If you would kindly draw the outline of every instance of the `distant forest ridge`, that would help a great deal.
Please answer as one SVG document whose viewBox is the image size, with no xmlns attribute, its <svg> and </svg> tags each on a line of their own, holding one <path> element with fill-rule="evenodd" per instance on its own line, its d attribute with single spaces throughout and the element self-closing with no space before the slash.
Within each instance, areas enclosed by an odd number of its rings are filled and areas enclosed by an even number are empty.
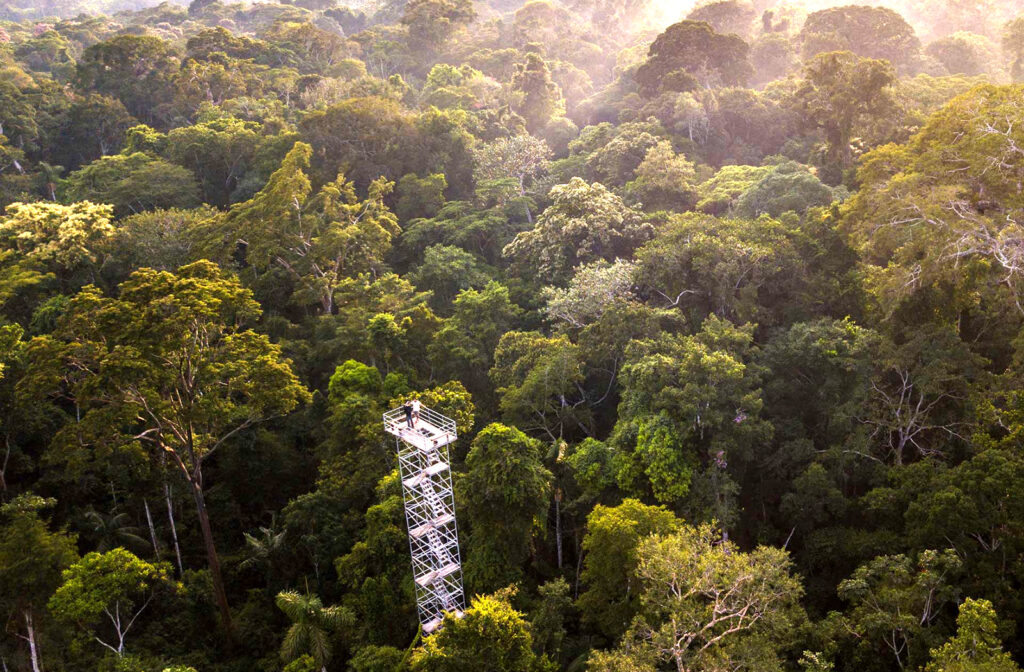
<svg viewBox="0 0 1024 672">
<path fill-rule="evenodd" d="M 99 14 L 108 14 L 125 10 L 136 11 L 156 6 L 165 0 L 9 0 L 0 4 L 0 13 L 4 20 L 14 20 L 51 17 L 68 18 L 82 13 Z M 188 5 L 188 0 L 171 0 L 171 4 Z"/>
<path fill-rule="evenodd" d="M 896 11 L 913 25 L 918 36 L 927 41 L 953 30 L 936 30 L 937 14 L 941 14 L 939 3 L 928 0 L 753 0 L 749 3 L 760 14 L 769 10 L 798 25 L 807 14 L 830 7 L 854 5 L 887 7 Z M 190 6 L 190 0 L 0 0 L 0 20 L 17 21 L 50 18 L 67 18 L 84 14 L 113 14 L 126 11 L 137 11 L 162 5 Z M 696 7 L 711 4 L 710 0 L 618 0 L 605 4 L 620 6 L 618 14 L 630 17 L 629 33 L 639 27 L 659 31 L 683 18 Z M 407 0 L 283 0 L 279 2 L 259 2 L 255 0 L 199 0 L 200 4 L 247 5 L 290 6 L 315 10 L 346 7 L 366 15 L 369 23 L 388 22 L 401 14 Z M 964 17 L 972 12 L 958 12 L 958 26 L 952 29 L 985 34 L 1009 20 L 1020 10 L 1020 0 L 988 0 L 974 3 L 960 2 L 961 9 L 973 8 L 973 16 Z M 485 20 L 496 13 L 514 10 L 526 3 L 522 0 L 474 0 L 479 19 Z M 572 9 L 572 0 L 555 1 Z"/>
</svg>

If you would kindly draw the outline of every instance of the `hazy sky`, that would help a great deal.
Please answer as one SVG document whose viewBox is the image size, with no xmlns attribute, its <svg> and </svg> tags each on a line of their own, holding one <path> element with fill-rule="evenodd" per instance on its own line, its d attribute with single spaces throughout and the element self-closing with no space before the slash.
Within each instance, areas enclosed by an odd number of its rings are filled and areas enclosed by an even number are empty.
<svg viewBox="0 0 1024 672">
<path fill-rule="evenodd" d="M 925 41 L 935 37 L 929 33 L 938 28 L 935 23 L 942 22 L 942 17 L 948 16 L 940 31 L 945 34 L 958 30 L 981 30 L 976 21 L 984 21 L 989 35 L 996 38 L 1002 25 L 1006 21 L 1024 12 L 1024 0 L 777 0 L 753 0 L 752 4 L 759 7 L 775 4 L 784 13 L 792 16 L 794 25 L 799 26 L 804 16 L 808 13 L 829 7 L 857 4 L 889 7 L 898 12 L 914 26 L 920 38 Z M 683 18 L 695 6 L 707 4 L 709 0 L 652 0 L 653 6 L 650 19 L 653 27 L 664 27 Z M 975 25 L 959 25 L 961 15 L 956 8 L 974 7 Z"/>
</svg>

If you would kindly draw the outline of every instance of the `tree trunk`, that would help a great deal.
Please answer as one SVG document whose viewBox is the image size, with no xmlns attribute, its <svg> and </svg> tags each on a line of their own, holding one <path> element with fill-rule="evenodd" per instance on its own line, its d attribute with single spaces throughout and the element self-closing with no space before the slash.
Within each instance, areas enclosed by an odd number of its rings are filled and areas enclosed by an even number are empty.
<svg viewBox="0 0 1024 672">
<path fill-rule="evenodd" d="M 574 598 L 579 599 L 579 592 L 581 568 L 583 554 L 581 545 L 578 536 L 578 530 L 574 528 L 574 546 L 577 556 L 574 587 Z"/>
<path fill-rule="evenodd" d="M 160 550 L 150 509 L 148 505 L 148 500 L 144 499 L 143 501 L 144 505 L 144 509 L 153 547 L 155 557 L 158 561 L 160 558 Z"/>
<path fill-rule="evenodd" d="M 899 467 L 903 465 L 906 446 L 909 441 L 907 437 L 909 432 L 901 427 L 898 431 L 898 437 L 894 460 L 895 466 Z"/>
<path fill-rule="evenodd" d="M 524 202 L 524 208 L 528 223 L 532 226 L 534 225 L 534 221 L 530 209 L 529 204 Z M 526 196 L 524 178 L 521 174 L 519 177 L 519 192 L 521 197 L 525 198 Z"/>
<path fill-rule="evenodd" d="M 208 512 L 205 505 L 205 500 L 200 481 L 192 480 L 191 484 L 207 555 L 208 562 L 214 589 L 215 598 L 219 608 L 223 626 L 229 638 L 233 638 L 233 628 L 231 616 L 218 557 L 215 546 Z"/>
<path fill-rule="evenodd" d="M 31 662 L 33 672 L 42 672 L 40 659 L 36 642 L 32 615 L 27 609 L 24 613 L 24 617 L 26 624 Z"/>
<path fill-rule="evenodd" d="M 6 473 L 7 467 L 11 453 L 11 448 L 9 435 L 5 434 L 4 437 L 5 448 L 3 460 L 0 463 L 0 491 L 7 492 Z"/>
<path fill-rule="evenodd" d="M 164 484 L 165 498 L 168 516 L 170 524 L 171 533 L 179 574 L 179 579 L 183 574 L 183 565 L 181 555 L 180 548 L 176 531 L 176 527 L 173 510 L 173 506 L 169 484 L 165 480 Z"/>
<path fill-rule="evenodd" d="M 560 489 L 555 495 L 556 540 L 557 558 L 557 566 L 560 570 L 563 566 L 563 548 L 562 531 L 560 507 L 560 503 L 562 496 Z"/>
</svg>

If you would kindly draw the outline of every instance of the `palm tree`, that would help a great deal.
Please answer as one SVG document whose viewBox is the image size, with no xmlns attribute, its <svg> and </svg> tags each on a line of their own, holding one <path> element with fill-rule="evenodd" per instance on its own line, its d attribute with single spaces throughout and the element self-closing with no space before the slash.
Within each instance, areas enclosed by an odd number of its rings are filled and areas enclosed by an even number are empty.
<svg viewBox="0 0 1024 672">
<path fill-rule="evenodd" d="M 61 182 L 61 174 L 65 171 L 63 166 L 52 165 L 45 162 L 39 162 L 40 178 L 44 186 L 51 201 L 57 201 L 57 187 Z"/>
<path fill-rule="evenodd" d="M 136 550 L 146 548 L 149 543 L 140 535 L 141 528 L 131 525 L 128 513 L 105 514 L 92 510 L 86 512 L 83 517 L 88 530 L 97 540 L 96 551 L 105 552 L 120 547 L 130 550 Z"/>
<path fill-rule="evenodd" d="M 276 604 L 293 623 L 286 634 L 281 649 L 282 660 L 289 662 L 306 653 L 310 654 L 319 668 L 324 672 L 332 654 L 331 635 L 341 628 L 353 625 L 355 618 L 351 611 L 341 606 L 324 607 L 319 597 L 308 593 L 304 595 L 294 591 L 282 591 L 277 595 Z"/>
<path fill-rule="evenodd" d="M 243 532 L 249 556 L 240 564 L 240 568 L 263 568 L 265 575 L 266 586 L 270 587 L 272 574 L 278 562 L 286 549 L 285 543 L 286 529 L 279 532 L 275 529 L 277 521 L 272 521 L 270 527 L 260 527 L 258 535 Z"/>
</svg>

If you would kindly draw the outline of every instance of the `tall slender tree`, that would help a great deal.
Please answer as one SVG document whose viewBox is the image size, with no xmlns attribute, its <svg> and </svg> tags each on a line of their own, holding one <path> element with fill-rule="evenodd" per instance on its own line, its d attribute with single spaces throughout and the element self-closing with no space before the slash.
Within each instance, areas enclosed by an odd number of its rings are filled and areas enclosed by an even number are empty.
<svg viewBox="0 0 1024 672">
<path fill-rule="evenodd" d="M 121 285 L 119 298 L 106 298 L 94 287 L 86 287 L 71 302 L 55 333 L 31 343 L 32 383 L 49 387 L 72 402 L 78 414 L 54 440 L 143 446 L 165 456 L 187 482 L 194 500 L 223 626 L 230 635 L 232 621 L 205 495 L 204 465 L 234 437 L 258 423 L 287 413 L 309 397 L 274 343 L 242 325 L 260 315 L 258 304 L 234 277 L 206 260 L 180 268 L 177 274 L 142 269 Z"/>
</svg>

